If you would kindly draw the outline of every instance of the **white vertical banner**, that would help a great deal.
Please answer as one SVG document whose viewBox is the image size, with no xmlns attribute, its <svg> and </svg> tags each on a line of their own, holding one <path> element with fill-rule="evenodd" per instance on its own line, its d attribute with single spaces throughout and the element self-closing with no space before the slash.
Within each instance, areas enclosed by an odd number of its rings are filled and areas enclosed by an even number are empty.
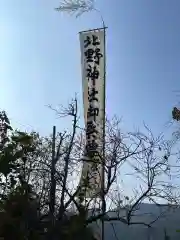
<svg viewBox="0 0 180 240">
<path fill-rule="evenodd" d="M 100 194 L 102 183 L 102 172 L 103 140 L 104 123 L 105 115 L 105 78 L 105 28 L 100 29 L 92 30 L 80 33 L 81 60 L 82 68 L 82 77 L 83 97 L 84 115 L 86 134 L 86 140 L 85 153 L 83 159 L 84 160 L 83 165 L 80 183 L 80 187 L 84 188 L 85 197 L 89 198 L 93 198 Z"/>
</svg>

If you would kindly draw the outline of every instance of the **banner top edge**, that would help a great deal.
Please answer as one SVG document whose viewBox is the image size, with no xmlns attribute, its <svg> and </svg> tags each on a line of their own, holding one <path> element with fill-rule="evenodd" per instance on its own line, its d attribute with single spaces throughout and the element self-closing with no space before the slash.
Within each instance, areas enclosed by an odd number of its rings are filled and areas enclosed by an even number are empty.
<svg viewBox="0 0 180 240">
<path fill-rule="evenodd" d="M 99 28 L 91 29 L 88 30 L 80 31 L 79 34 L 85 33 L 98 31 L 99 30 L 103 30 L 104 29 L 105 30 L 109 27 L 103 27 Z"/>
</svg>

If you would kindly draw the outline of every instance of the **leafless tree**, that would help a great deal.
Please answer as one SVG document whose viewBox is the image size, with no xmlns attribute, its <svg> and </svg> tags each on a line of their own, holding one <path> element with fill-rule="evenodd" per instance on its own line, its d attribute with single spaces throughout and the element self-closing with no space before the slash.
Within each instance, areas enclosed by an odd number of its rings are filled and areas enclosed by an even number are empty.
<svg viewBox="0 0 180 240">
<path fill-rule="evenodd" d="M 168 205 L 178 205 L 178 200 L 176 186 L 170 181 L 171 165 L 171 146 L 164 141 L 162 136 L 155 138 L 147 126 L 143 126 L 146 134 L 139 131 L 123 133 L 121 126 L 121 122 L 118 117 L 106 122 L 105 164 L 105 189 L 104 193 L 106 201 L 106 208 L 105 215 L 98 211 L 99 206 L 99 202 L 91 199 L 84 206 L 78 201 L 79 191 L 79 181 L 81 173 L 82 163 L 82 158 L 85 147 L 85 132 L 83 128 L 79 126 L 79 121 L 77 101 L 76 99 L 71 102 L 67 108 L 55 109 L 50 106 L 56 113 L 59 117 L 60 121 L 67 117 L 72 118 L 72 132 L 65 131 L 62 133 L 56 133 L 55 156 L 52 161 L 52 136 L 48 137 L 40 137 L 37 133 L 33 133 L 35 151 L 28 155 L 24 165 L 24 173 L 25 179 L 31 183 L 35 191 L 39 197 L 39 207 L 42 218 L 49 218 L 53 216 L 55 222 L 59 224 L 66 215 L 73 211 L 78 214 L 92 213 L 84 218 L 86 226 L 103 218 L 106 221 L 120 221 L 126 224 L 142 224 L 149 227 L 163 215 L 163 211 L 148 222 L 144 220 L 138 212 L 141 203 L 151 201 L 157 205 L 163 202 Z M 116 213 L 112 216 L 108 215 L 109 210 Z M 123 185 L 126 181 L 131 183 L 128 185 Z M 52 175 L 52 167 L 53 169 L 53 178 Z"/>
<path fill-rule="evenodd" d="M 77 18 L 78 17 L 84 13 L 87 12 L 92 11 L 94 8 L 94 0 L 64 0 L 60 2 L 59 7 L 55 8 L 56 11 L 65 12 L 72 14 L 75 14 Z"/>
<path fill-rule="evenodd" d="M 170 179 L 172 171 L 172 146 L 171 142 L 165 142 L 162 136 L 154 137 L 153 134 L 145 124 L 143 133 L 139 131 L 133 132 L 124 132 L 121 127 L 121 122 L 118 117 L 106 122 L 105 153 L 105 184 L 104 195 L 106 208 L 105 213 L 99 212 L 100 207 L 98 198 L 89 199 L 84 206 L 79 200 L 79 183 L 82 166 L 84 162 L 82 157 L 84 153 L 85 145 L 85 130 L 79 124 L 77 100 L 76 99 L 69 103 L 68 108 L 55 109 L 49 105 L 49 107 L 54 110 L 61 121 L 67 118 L 72 119 L 72 131 L 65 131 L 61 133 L 56 133 L 54 142 L 53 137 L 40 137 L 38 133 L 31 133 L 32 137 L 31 146 L 34 150 L 29 152 L 23 156 L 20 171 L 21 178 L 24 182 L 29 183 L 33 186 L 33 190 L 38 197 L 38 207 L 40 214 L 40 218 L 42 222 L 46 221 L 52 223 L 54 228 L 60 229 L 59 227 L 71 212 L 80 217 L 82 223 L 87 226 L 103 218 L 106 221 L 120 221 L 128 225 L 135 224 L 142 224 L 149 227 L 162 216 L 165 212 L 161 211 L 158 216 L 151 216 L 150 221 L 146 221 L 142 215 L 138 210 L 143 202 L 152 202 L 159 206 L 162 202 L 170 206 L 177 206 L 179 198 L 178 192 L 178 188 Z M 108 214 L 113 211 L 113 215 Z"/>
</svg>

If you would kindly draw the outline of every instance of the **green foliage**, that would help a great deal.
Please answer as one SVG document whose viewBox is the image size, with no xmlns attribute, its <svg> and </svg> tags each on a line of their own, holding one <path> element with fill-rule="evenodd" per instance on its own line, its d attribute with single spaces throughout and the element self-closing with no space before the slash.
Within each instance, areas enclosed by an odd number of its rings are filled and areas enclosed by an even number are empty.
<svg viewBox="0 0 180 240">
<path fill-rule="evenodd" d="M 32 153 L 34 149 L 32 145 L 33 140 L 32 136 L 22 132 L 17 131 L 13 131 L 8 118 L 6 114 L 0 114 L 0 119 L 2 126 L 1 138 L 0 161 L 0 216 L 0 236 L 6 239 L 24 239 L 29 233 L 29 229 L 27 232 L 27 225 L 30 226 L 29 222 L 33 215 L 34 222 L 37 216 L 37 209 L 34 208 L 35 206 L 32 207 L 32 202 L 30 199 L 32 192 L 32 187 L 26 182 L 22 173 L 24 161 L 28 154 Z"/>
<path fill-rule="evenodd" d="M 36 204 L 32 201 L 31 197 L 32 191 L 32 187 L 27 184 L 22 185 L 24 186 L 19 186 L 15 189 L 10 192 L 8 196 L 3 198 L 0 203 L 1 209 L 0 236 L 5 238 L 6 239 L 24 239 L 24 238 L 32 235 L 32 229 L 33 227 L 35 231 L 36 230 L 38 225 L 38 212 L 36 206 Z"/>
<path fill-rule="evenodd" d="M 26 134 L 24 132 L 24 134 L 17 132 L 11 132 L 11 134 L 2 148 L 0 152 L 0 190 L 4 193 L 0 193 L 5 195 L 11 190 L 18 184 L 19 184 L 23 177 L 22 174 L 22 169 L 26 158 L 28 154 L 32 153 L 34 150 L 32 146 L 32 138 Z"/>
<path fill-rule="evenodd" d="M 93 232 L 91 228 L 86 226 L 85 224 L 87 215 L 85 214 L 87 214 L 85 210 L 86 209 L 81 209 L 80 213 L 76 215 L 76 214 L 64 220 L 61 226 L 61 232 L 59 233 L 62 238 L 62 239 L 73 240 L 85 240 L 83 239 L 89 240 L 93 240 Z"/>
</svg>

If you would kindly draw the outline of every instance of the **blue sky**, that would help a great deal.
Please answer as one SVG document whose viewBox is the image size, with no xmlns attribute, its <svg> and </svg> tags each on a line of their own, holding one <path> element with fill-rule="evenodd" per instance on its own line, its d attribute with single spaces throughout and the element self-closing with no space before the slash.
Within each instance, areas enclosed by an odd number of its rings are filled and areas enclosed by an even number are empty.
<svg viewBox="0 0 180 240">
<path fill-rule="evenodd" d="M 58 0 L 0 0 L 0 109 L 6 109 L 14 125 L 30 131 L 32 127 L 45 135 L 52 130 L 52 125 L 56 124 L 60 130 L 69 124 L 64 120 L 57 120 L 53 112 L 44 106 L 51 103 L 54 107 L 58 104 L 66 104 L 77 91 L 80 105 L 80 114 L 82 114 L 82 99 L 80 58 L 79 31 L 103 26 L 97 13 L 88 13 L 77 19 L 68 15 L 55 12 L 54 8 L 58 6 Z M 102 0 L 97 0 L 96 6 L 101 12 L 108 27 L 107 34 L 107 113 L 110 117 L 115 114 L 122 118 L 125 128 L 142 127 L 143 120 L 156 133 L 160 132 L 171 118 L 172 107 L 177 104 L 179 100 L 175 90 L 180 90 L 180 32 L 179 28 L 180 20 L 180 0 L 174 0 Z"/>
</svg>

